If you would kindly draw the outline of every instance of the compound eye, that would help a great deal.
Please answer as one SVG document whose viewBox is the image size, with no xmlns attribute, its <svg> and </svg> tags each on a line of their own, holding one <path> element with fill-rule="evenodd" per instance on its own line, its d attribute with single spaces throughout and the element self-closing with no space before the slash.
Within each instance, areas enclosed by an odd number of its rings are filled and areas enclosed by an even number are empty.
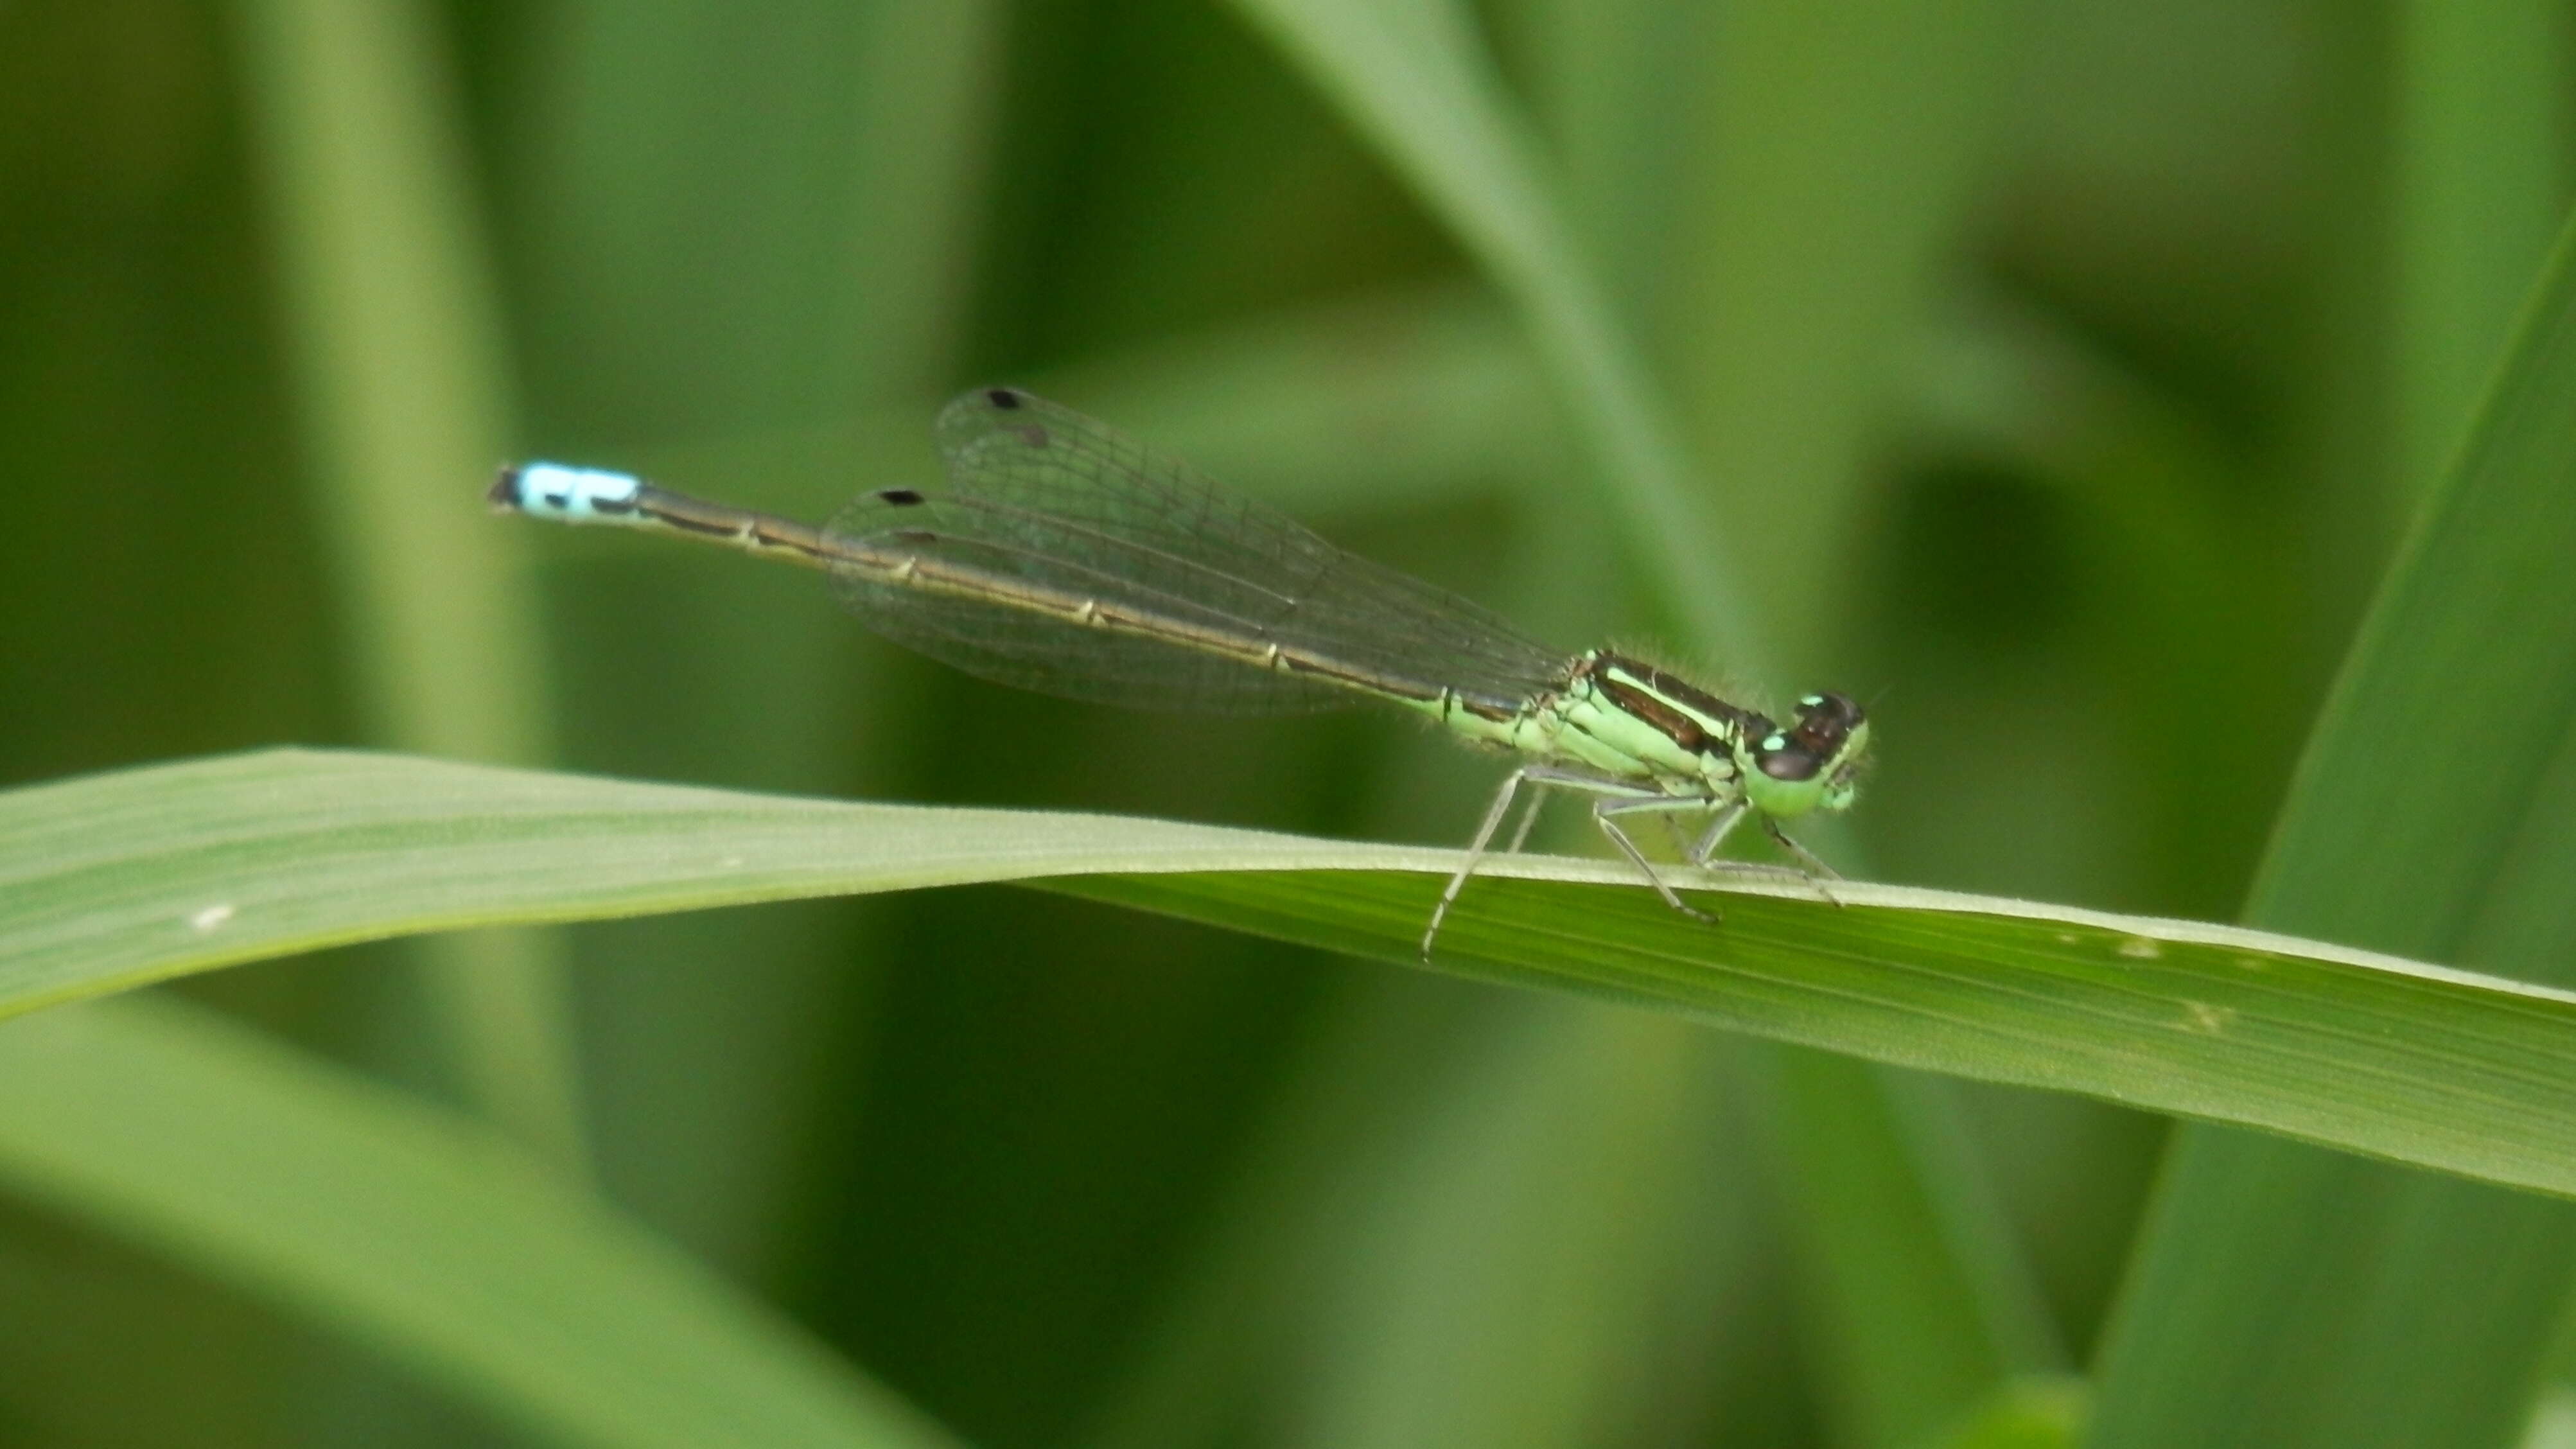
<svg viewBox="0 0 2576 1449">
<path fill-rule="evenodd" d="M 1821 720 L 1830 722 L 1846 732 L 1862 723 L 1863 712 L 1860 706 L 1848 696 L 1832 692 L 1826 692 L 1803 697 L 1798 703 L 1798 711 L 1802 724 Z"/>
<path fill-rule="evenodd" d="M 1830 757 L 1842 748 L 1862 720 L 1859 705 L 1846 696 L 1829 692 L 1805 697 L 1798 702 L 1798 721 L 1792 733 L 1797 743 L 1821 759 Z"/>
<path fill-rule="evenodd" d="M 1766 777 L 1783 782 L 1798 782 L 1812 779 L 1822 765 L 1823 756 L 1801 739 L 1794 742 L 1790 737 L 1775 733 L 1761 740 L 1755 748 L 1756 765 Z"/>
</svg>

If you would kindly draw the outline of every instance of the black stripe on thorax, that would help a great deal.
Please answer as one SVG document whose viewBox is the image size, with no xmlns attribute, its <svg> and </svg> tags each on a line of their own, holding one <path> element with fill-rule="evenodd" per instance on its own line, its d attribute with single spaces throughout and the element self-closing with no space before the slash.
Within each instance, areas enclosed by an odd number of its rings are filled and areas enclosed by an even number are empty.
<svg viewBox="0 0 2576 1449">
<path fill-rule="evenodd" d="M 1699 722 L 1704 719 L 1720 730 L 1731 730 L 1739 740 L 1755 729 L 1759 714 L 1728 703 L 1668 673 L 1627 656 L 1604 652 L 1593 660 L 1589 672 L 1596 686 L 1618 707 L 1642 719 L 1683 749 L 1696 753 L 1725 752 L 1732 742 L 1713 734 Z"/>
</svg>

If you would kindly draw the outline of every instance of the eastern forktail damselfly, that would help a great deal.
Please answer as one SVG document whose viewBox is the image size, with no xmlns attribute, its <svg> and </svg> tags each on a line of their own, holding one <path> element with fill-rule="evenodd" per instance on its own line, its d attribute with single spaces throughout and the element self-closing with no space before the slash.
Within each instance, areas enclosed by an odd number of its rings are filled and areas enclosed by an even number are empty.
<svg viewBox="0 0 2576 1449">
<path fill-rule="evenodd" d="M 1805 695 L 1785 724 L 1606 648 L 1565 657 L 1472 602 L 1341 550 L 1296 522 L 1080 414 L 1014 389 L 972 391 L 949 405 L 935 424 L 948 490 L 889 488 L 862 495 L 823 528 L 689 497 L 620 473 L 535 462 L 506 469 L 487 496 L 496 508 L 561 522 L 636 527 L 721 543 L 827 571 L 846 607 L 891 639 L 982 678 L 1069 698 L 1143 708 L 1236 712 L 1310 710 L 1369 696 L 1430 716 L 1472 744 L 1519 754 L 1433 910 L 1420 944 L 1424 957 L 1523 786 L 1589 795 L 1596 824 L 1672 908 L 1705 920 L 1659 875 L 1624 825 L 1631 816 L 1709 817 L 1684 856 L 1703 867 L 1746 814 L 1810 870 L 1833 873 L 1783 832 L 1780 821 L 1849 806 L 1870 732 L 1861 706 L 1839 693 Z M 1503 849 L 1520 849 L 1540 796 Z"/>
</svg>

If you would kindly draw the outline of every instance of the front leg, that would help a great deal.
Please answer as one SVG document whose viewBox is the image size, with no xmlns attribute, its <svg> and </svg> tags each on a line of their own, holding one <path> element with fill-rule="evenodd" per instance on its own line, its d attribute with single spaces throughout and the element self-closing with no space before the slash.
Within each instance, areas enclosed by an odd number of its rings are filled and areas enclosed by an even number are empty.
<svg viewBox="0 0 2576 1449">
<path fill-rule="evenodd" d="M 1761 819 L 1764 829 L 1771 839 L 1805 866 L 1805 878 L 1826 901 L 1840 907 L 1846 904 L 1826 885 L 1827 880 L 1842 880 L 1840 873 L 1786 834 L 1774 819 L 1766 815 Z"/>
</svg>

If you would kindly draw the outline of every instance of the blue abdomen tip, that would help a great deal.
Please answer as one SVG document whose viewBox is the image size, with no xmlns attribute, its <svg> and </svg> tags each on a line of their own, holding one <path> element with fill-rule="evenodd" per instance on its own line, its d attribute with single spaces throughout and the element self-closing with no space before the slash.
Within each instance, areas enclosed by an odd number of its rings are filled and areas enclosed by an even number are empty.
<svg viewBox="0 0 2576 1449">
<path fill-rule="evenodd" d="M 493 505 L 570 523 L 624 521 L 633 513 L 642 483 L 632 475 L 606 470 L 583 468 L 539 461 L 506 468 L 488 495 Z"/>
</svg>

